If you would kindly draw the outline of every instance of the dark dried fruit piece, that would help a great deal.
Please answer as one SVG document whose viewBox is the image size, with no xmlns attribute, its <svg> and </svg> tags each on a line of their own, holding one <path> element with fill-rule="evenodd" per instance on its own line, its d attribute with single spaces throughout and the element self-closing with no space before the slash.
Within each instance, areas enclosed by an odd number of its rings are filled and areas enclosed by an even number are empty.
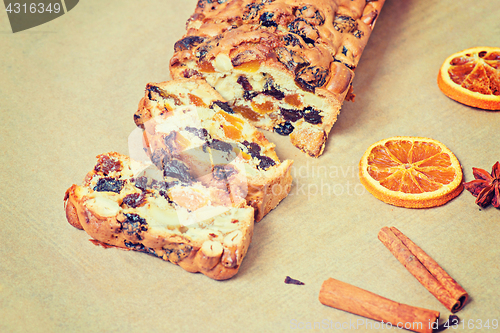
<svg viewBox="0 0 500 333">
<path fill-rule="evenodd" d="M 298 280 L 292 278 L 288 276 L 286 277 L 284 282 L 287 284 L 302 285 L 304 285 L 304 283 Z"/>
<path fill-rule="evenodd" d="M 164 136 L 163 140 L 166 147 L 168 147 L 170 152 L 171 152 L 175 151 L 177 146 L 176 137 L 176 133 L 177 132 L 173 131 L 168 134 L 169 135 Z"/>
<path fill-rule="evenodd" d="M 273 19 L 275 15 L 274 13 L 270 12 L 265 12 L 260 16 L 259 20 L 262 25 L 267 27 L 276 26 L 278 25 Z"/>
<path fill-rule="evenodd" d="M 106 176 L 107 175 L 111 172 L 117 172 L 121 171 L 122 167 L 122 165 L 121 161 L 117 160 L 115 160 L 106 155 L 101 155 L 98 160 L 94 169 L 96 172 L 100 172 L 104 175 Z"/>
<path fill-rule="evenodd" d="M 156 102 L 156 97 L 151 94 L 155 93 L 164 99 L 170 99 L 174 101 L 174 104 L 178 106 L 183 104 L 182 102 L 177 96 L 169 94 L 165 91 L 157 86 L 151 85 L 148 84 L 147 88 L 148 94 L 148 98 L 151 100 L 155 100 Z"/>
<path fill-rule="evenodd" d="M 256 157 L 260 156 L 261 147 L 256 143 L 255 142 L 251 142 L 251 143 L 245 140 L 246 141 L 241 142 L 241 143 L 246 149 L 248 153 L 249 154 L 253 157 L 258 158 Z"/>
<path fill-rule="evenodd" d="M 237 80 L 237 83 L 241 85 L 244 90 L 247 91 L 253 90 L 253 88 L 252 86 L 249 82 L 246 76 L 242 75 L 240 75 Z"/>
<path fill-rule="evenodd" d="M 263 170 L 265 170 L 272 166 L 274 166 L 276 163 L 273 159 L 267 156 L 262 155 L 257 158 L 260 160 L 258 167 L 259 168 Z"/>
<path fill-rule="evenodd" d="M 229 143 L 217 139 L 213 139 L 211 142 L 207 142 L 204 146 L 205 148 L 205 145 L 213 149 L 221 151 L 228 152 L 228 153 L 233 151 L 233 146 Z M 202 149 L 206 152 L 206 148 Z"/>
<path fill-rule="evenodd" d="M 143 191 L 145 191 L 147 188 L 148 178 L 143 176 L 131 181 L 135 182 L 135 186 Z"/>
<path fill-rule="evenodd" d="M 96 185 L 93 190 L 95 191 L 102 192 L 111 192 L 120 193 L 124 185 L 124 181 L 112 178 L 102 178 L 100 179 L 99 179 Z"/>
<path fill-rule="evenodd" d="M 273 80 L 269 79 L 265 82 L 264 89 L 264 90 L 262 93 L 265 95 L 273 97 L 279 100 L 283 99 L 285 96 L 285 94 L 276 88 L 275 84 L 274 84 Z"/>
<path fill-rule="evenodd" d="M 359 39 L 363 37 L 364 36 L 364 32 L 360 30 L 357 30 L 353 33 L 354 37 L 355 37 Z"/>
<path fill-rule="evenodd" d="M 202 43 L 205 39 L 205 38 L 198 36 L 189 36 L 177 41 L 174 45 L 174 51 L 177 52 L 185 50 L 189 50 L 194 47 Z"/>
<path fill-rule="evenodd" d="M 342 33 L 346 32 L 348 33 L 352 33 L 356 30 L 357 30 L 358 25 L 357 23 L 352 17 L 344 15 L 339 15 L 334 18 L 334 20 L 333 25 L 336 30 Z"/>
<path fill-rule="evenodd" d="M 325 84 L 328 74 L 328 70 L 320 67 L 313 66 L 309 66 L 303 68 L 296 73 L 295 80 L 296 84 L 305 91 L 314 92 L 316 88 L 321 87 Z"/>
<path fill-rule="evenodd" d="M 252 91 L 254 92 L 250 91 L 245 91 L 243 94 L 243 98 L 248 101 L 253 99 L 253 98 L 259 94 L 258 92 Z"/>
<path fill-rule="evenodd" d="M 206 55 L 213 47 L 213 42 L 210 40 L 208 40 L 198 45 L 194 52 L 194 54 L 198 59 L 201 62 L 205 59 Z"/>
<path fill-rule="evenodd" d="M 303 6 L 298 8 L 296 11 L 295 15 L 298 17 L 304 18 L 306 21 L 313 25 L 323 25 L 325 20 L 324 16 L 315 6 L 311 5 L 305 5 Z"/>
<path fill-rule="evenodd" d="M 170 151 L 168 151 L 162 148 L 158 149 L 157 149 L 152 153 L 151 160 L 156 167 L 161 170 L 163 169 L 164 165 L 170 161 L 173 157 Z"/>
<path fill-rule="evenodd" d="M 131 193 L 133 194 L 129 194 L 123 198 L 123 203 L 128 206 L 134 208 L 135 208 L 142 205 L 143 204 L 145 200 L 145 196 L 144 193 Z"/>
<path fill-rule="evenodd" d="M 447 321 L 444 322 L 440 324 L 438 324 L 438 327 L 433 329 L 433 332 L 441 332 L 451 327 L 457 327 L 460 322 L 460 318 L 456 315 L 450 315 Z M 367 2 L 376 1 L 378 0 L 367 0 Z"/>
<path fill-rule="evenodd" d="M 314 27 L 305 20 L 301 18 L 297 18 L 290 23 L 288 27 L 289 31 L 296 34 L 302 38 L 306 43 L 314 44 L 315 41 L 319 38 L 319 34 L 316 28 Z"/>
<path fill-rule="evenodd" d="M 132 250 L 139 251 L 141 252 L 145 251 L 145 246 L 143 244 L 139 243 L 135 243 L 127 241 L 124 241 L 124 245 L 128 248 Z"/>
<path fill-rule="evenodd" d="M 263 4 L 252 3 L 247 5 L 245 10 L 243 14 L 243 20 L 248 21 L 256 20 L 259 16 L 259 12 L 263 6 Z"/>
<path fill-rule="evenodd" d="M 309 123 L 314 124 L 320 124 L 322 121 L 322 116 L 320 115 L 320 111 L 313 109 L 315 108 L 310 107 L 306 107 L 304 110 L 304 120 Z"/>
<path fill-rule="evenodd" d="M 225 180 L 229 178 L 234 174 L 237 173 L 237 172 L 232 165 L 215 165 L 213 168 L 212 174 L 215 179 L 220 181 L 221 180 Z"/>
<path fill-rule="evenodd" d="M 140 240 L 142 239 L 142 236 L 139 234 L 143 231 L 147 231 L 148 227 L 147 223 L 145 219 L 136 214 L 124 214 L 126 218 L 125 221 L 121 222 L 123 232 L 126 233 L 131 236 L 134 235 Z"/>
<path fill-rule="evenodd" d="M 201 74 L 197 71 L 193 69 L 186 69 L 182 71 L 182 76 L 185 78 L 190 78 Z"/>
<path fill-rule="evenodd" d="M 294 122 L 302 118 L 304 115 L 302 110 L 294 109 L 289 109 L 281 108 L 280 106 L 280 112 L 283 118 L 288 121 Z"/>
<path fill-rule="evenodd" d="M 178 160 L 174 159 L 173 159 L 163 164 L 163 173 L 164 177 L 170 177 L 175 178 L 185 183 L 190 183 L 191 181 L 191 176 L 189 172 L 189 168 L 182 162 Z"/>
<path fill-rule="evenodd" d="M 285 46 L 301 46 L 300 40 L 294 34 L 288 33 L 279 38 L 284 41 Z"/>
<path fill-rule="evenodd" d="M 158 95 L 163 98 L 168 98 L 166 92 L 164 91 L 160 88 L 156 86 L 150 85 L 148 85 L 146 89 L 148 92 L 148 99 L 156 101 L 156 96 L 155 96 L 151 93 L 154 93 Z"/>
<path fill-rule="evenodd" d="M 275 132 L 281 135 L 286 136 L 293 132 L 294 128 L 294 126 L 288 121 L 285 122 L 280 124 L 279 124 L 274 128 Z"/>
<path fill-rule="evenodd" d="M 308 64 L 308 62 L 301 56 L 292 50 L 290 50 L 284 47 L 278 47 L 274 50 L 279 61 L 285 65 L 289 70 L 294 71 L 297 67 L 301 67 L 309 65 Z"/>
<path fill-rule="evenodd" d="M 190 126 L 186 127 L 185 126 L 185 130 L 195 135 L 201 139 L 204 140 L 206 140 L 210 138 L 210 136 L 208 132 L 205 128 L 201 128 L 189 127 Z"/>
<path fill-rule="evenodd" d="M 223 102 L 219 100 L 215 101 L 210 105 L 211 110 L 212 109 L 214 109 L 214 105 L 216 105 L 221 109 L 227 113 L 233 114 L 236 113 L 232 109 L 227 102 Z"/>
</svg>

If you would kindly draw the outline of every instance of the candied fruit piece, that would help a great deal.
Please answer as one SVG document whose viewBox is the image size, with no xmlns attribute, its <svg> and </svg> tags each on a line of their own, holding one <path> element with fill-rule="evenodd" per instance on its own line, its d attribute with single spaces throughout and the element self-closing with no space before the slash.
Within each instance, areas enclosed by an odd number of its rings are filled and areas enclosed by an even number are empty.
<svg viewBox="0 0 500 333">
<path fill-rule="evenodd" d="M 284 101 L 289 104 L 296 107 L 300 107 L 302 106 L 302 102 L 299 94 L 293 94 L 285 96 Z"/>
<path fill-rule="evenodd" d="M 205 107 L 207 106 L 200 97 L 197 96 L 190 93 L 188 93 L 188 96 L 191 103 L 192 104 L 199 107 Z"/>
<path fill-rule="evenodd" d="M 204 61 L 199 64 L 199 68 L 202 72 L 211 73 L 215 72 L 215 70 L 212 64 L 208 61 Z"/>
<path fill-rule="evenodd" d="M 233 108 L 236 112 L 240 114 L 247 119 L 251 120 L 252 121 L 257 121 L 259 120 L 264 116 L 254 111 L 249 107 L 244 105 L 234 105 Z"/>
<path fill-rule="evenodd" d="M 251 61 L 243 63 L 240 65 L 235 66 L 235 69 L 251 73 L 256 72 L 260 67 L 260 61 L 258 60 L 254 60 L 252 61 Z"/>
<path fill-rule="evenodd" d="M 266 114 L 274 111 L 275 110 L 275 106 L 273 102 L 269 101 L 267 101 L 263 103 L 258 103 L 252 102 L 251 104 L 253 109 L 257 112 L 261 114 Z"/>
</svg>

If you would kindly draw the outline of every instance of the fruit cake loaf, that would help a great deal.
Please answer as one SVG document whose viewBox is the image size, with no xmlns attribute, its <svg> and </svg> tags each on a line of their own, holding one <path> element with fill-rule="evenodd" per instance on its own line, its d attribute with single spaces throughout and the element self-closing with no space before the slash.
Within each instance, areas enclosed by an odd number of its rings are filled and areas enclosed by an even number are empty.
<svg viewBox="0 0 500 333">
<path fill-rule="evenodd" d="M 292 179 L 290 173 L 292 161 L 288 160 L 280 162 L 274 150 L 275 146 L 266 139 L 264 135 L 248 122 L 241 114 L 235 113 L 222 96 L 202 79 L 179 79 L 160 83 L 151 83 L 147 85 L 145 94 L 134 117 L 136 124 L 143 129 L 143 141 L 152 162 L 165 173 L 180 178 L 179 170 L 189 170 L 190 176 L 207 187 L 226 188 L 232 195 L 245 198 L 248 204 L 255 209 L 255 222 L 259 221 L 283 199 L 290 191 Z"/>
<path fill-rule="evenodd" d="M 216 188 L 208 188 L 197 182 L 187 182 L 180 180 L 168 182 L 150 177 L 143 173 L 133 176 L 136 172 L 130 158 L 117 153 L 108 153 L 97 156 L 98 160 L 93 170 L 87 174 L 82 186 L 73 185 L 67 191 L 65 197 L 65 206 L 68 222 L 75 227 L 84 230 L 97 241 L 117 247 L 148 253 L 178 265 L 190 272 L 200 272 L 213 279 L 222 280 L 230 278 L 236 274 L 247 251 L 253 234 L 254 210 L 246 204 L 245 199 L 237 200 L 229 197 L 226 191 Z"/>
<path fill-rule="evenodd" d="M 174 54 L 170 62 L 170 71 L 173 78 L 203 78 L 227 100 L 235 111 L 243 115 L 258 127 L 274 131 L 282 135 L 289 135 L 292 143 L 310 156 L 317 157 L 322 154 L 326 140 L 344 100 L 352 98 L 351 85 L 356 67 L 374 26 L 376 20 L 385 0 L 199 0 L 195 12 L 187 22 L 187 32 L 174 46 Z"/>
</svg>

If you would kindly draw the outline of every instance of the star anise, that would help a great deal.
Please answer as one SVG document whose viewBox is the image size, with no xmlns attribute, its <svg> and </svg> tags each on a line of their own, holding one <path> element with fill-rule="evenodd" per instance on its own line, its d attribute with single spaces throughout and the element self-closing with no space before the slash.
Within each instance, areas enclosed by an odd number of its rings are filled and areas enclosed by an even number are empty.
<svg viewBox="0 0 500 333">
<path fill-rule="evenodd" d="M 484 208 L 491 204 L 496 208 L 500 210 L 500 162 L 497 161 L 493 166 L 491 174 L 484 170 L 477 168 L 473 168 L 473 174 L 476 179 L 464 184 L 465 189 L 472 193 L 473 196 L 477 197 L 476 204 Z"/>
</svg>

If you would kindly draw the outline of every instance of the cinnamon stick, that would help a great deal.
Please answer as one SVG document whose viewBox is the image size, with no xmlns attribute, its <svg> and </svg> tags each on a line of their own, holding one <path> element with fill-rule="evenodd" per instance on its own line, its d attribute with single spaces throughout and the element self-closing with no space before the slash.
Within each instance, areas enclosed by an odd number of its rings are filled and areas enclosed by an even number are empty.
<svg viewBox="0 0 500 333">
<path fill-rule="evenodd" d="M 468 293 L 450 276 L 428 255 L 419 247 L 394 227 L 383 227 L 378 234 L 379 239 L 391 252 L 423 286 L 430 292 L 449 310 L 454 314 L 464 307 L 468 299 Z"/>
<path fill-rule="evenodd" d="M 386 328 L 395 327 L 404 328 L 415 332 L 424 333 L 432 333 L 436 320 L 439 318 L 440 312 L 411 306 L 393 301 L 368 291 L 334 279 L 330 278 L 323 282 L 319 295 L 319 299 L 322 304 L 381 322 Z M 369 326 L 367 323 L 361 326 Z"/>
</svg>

